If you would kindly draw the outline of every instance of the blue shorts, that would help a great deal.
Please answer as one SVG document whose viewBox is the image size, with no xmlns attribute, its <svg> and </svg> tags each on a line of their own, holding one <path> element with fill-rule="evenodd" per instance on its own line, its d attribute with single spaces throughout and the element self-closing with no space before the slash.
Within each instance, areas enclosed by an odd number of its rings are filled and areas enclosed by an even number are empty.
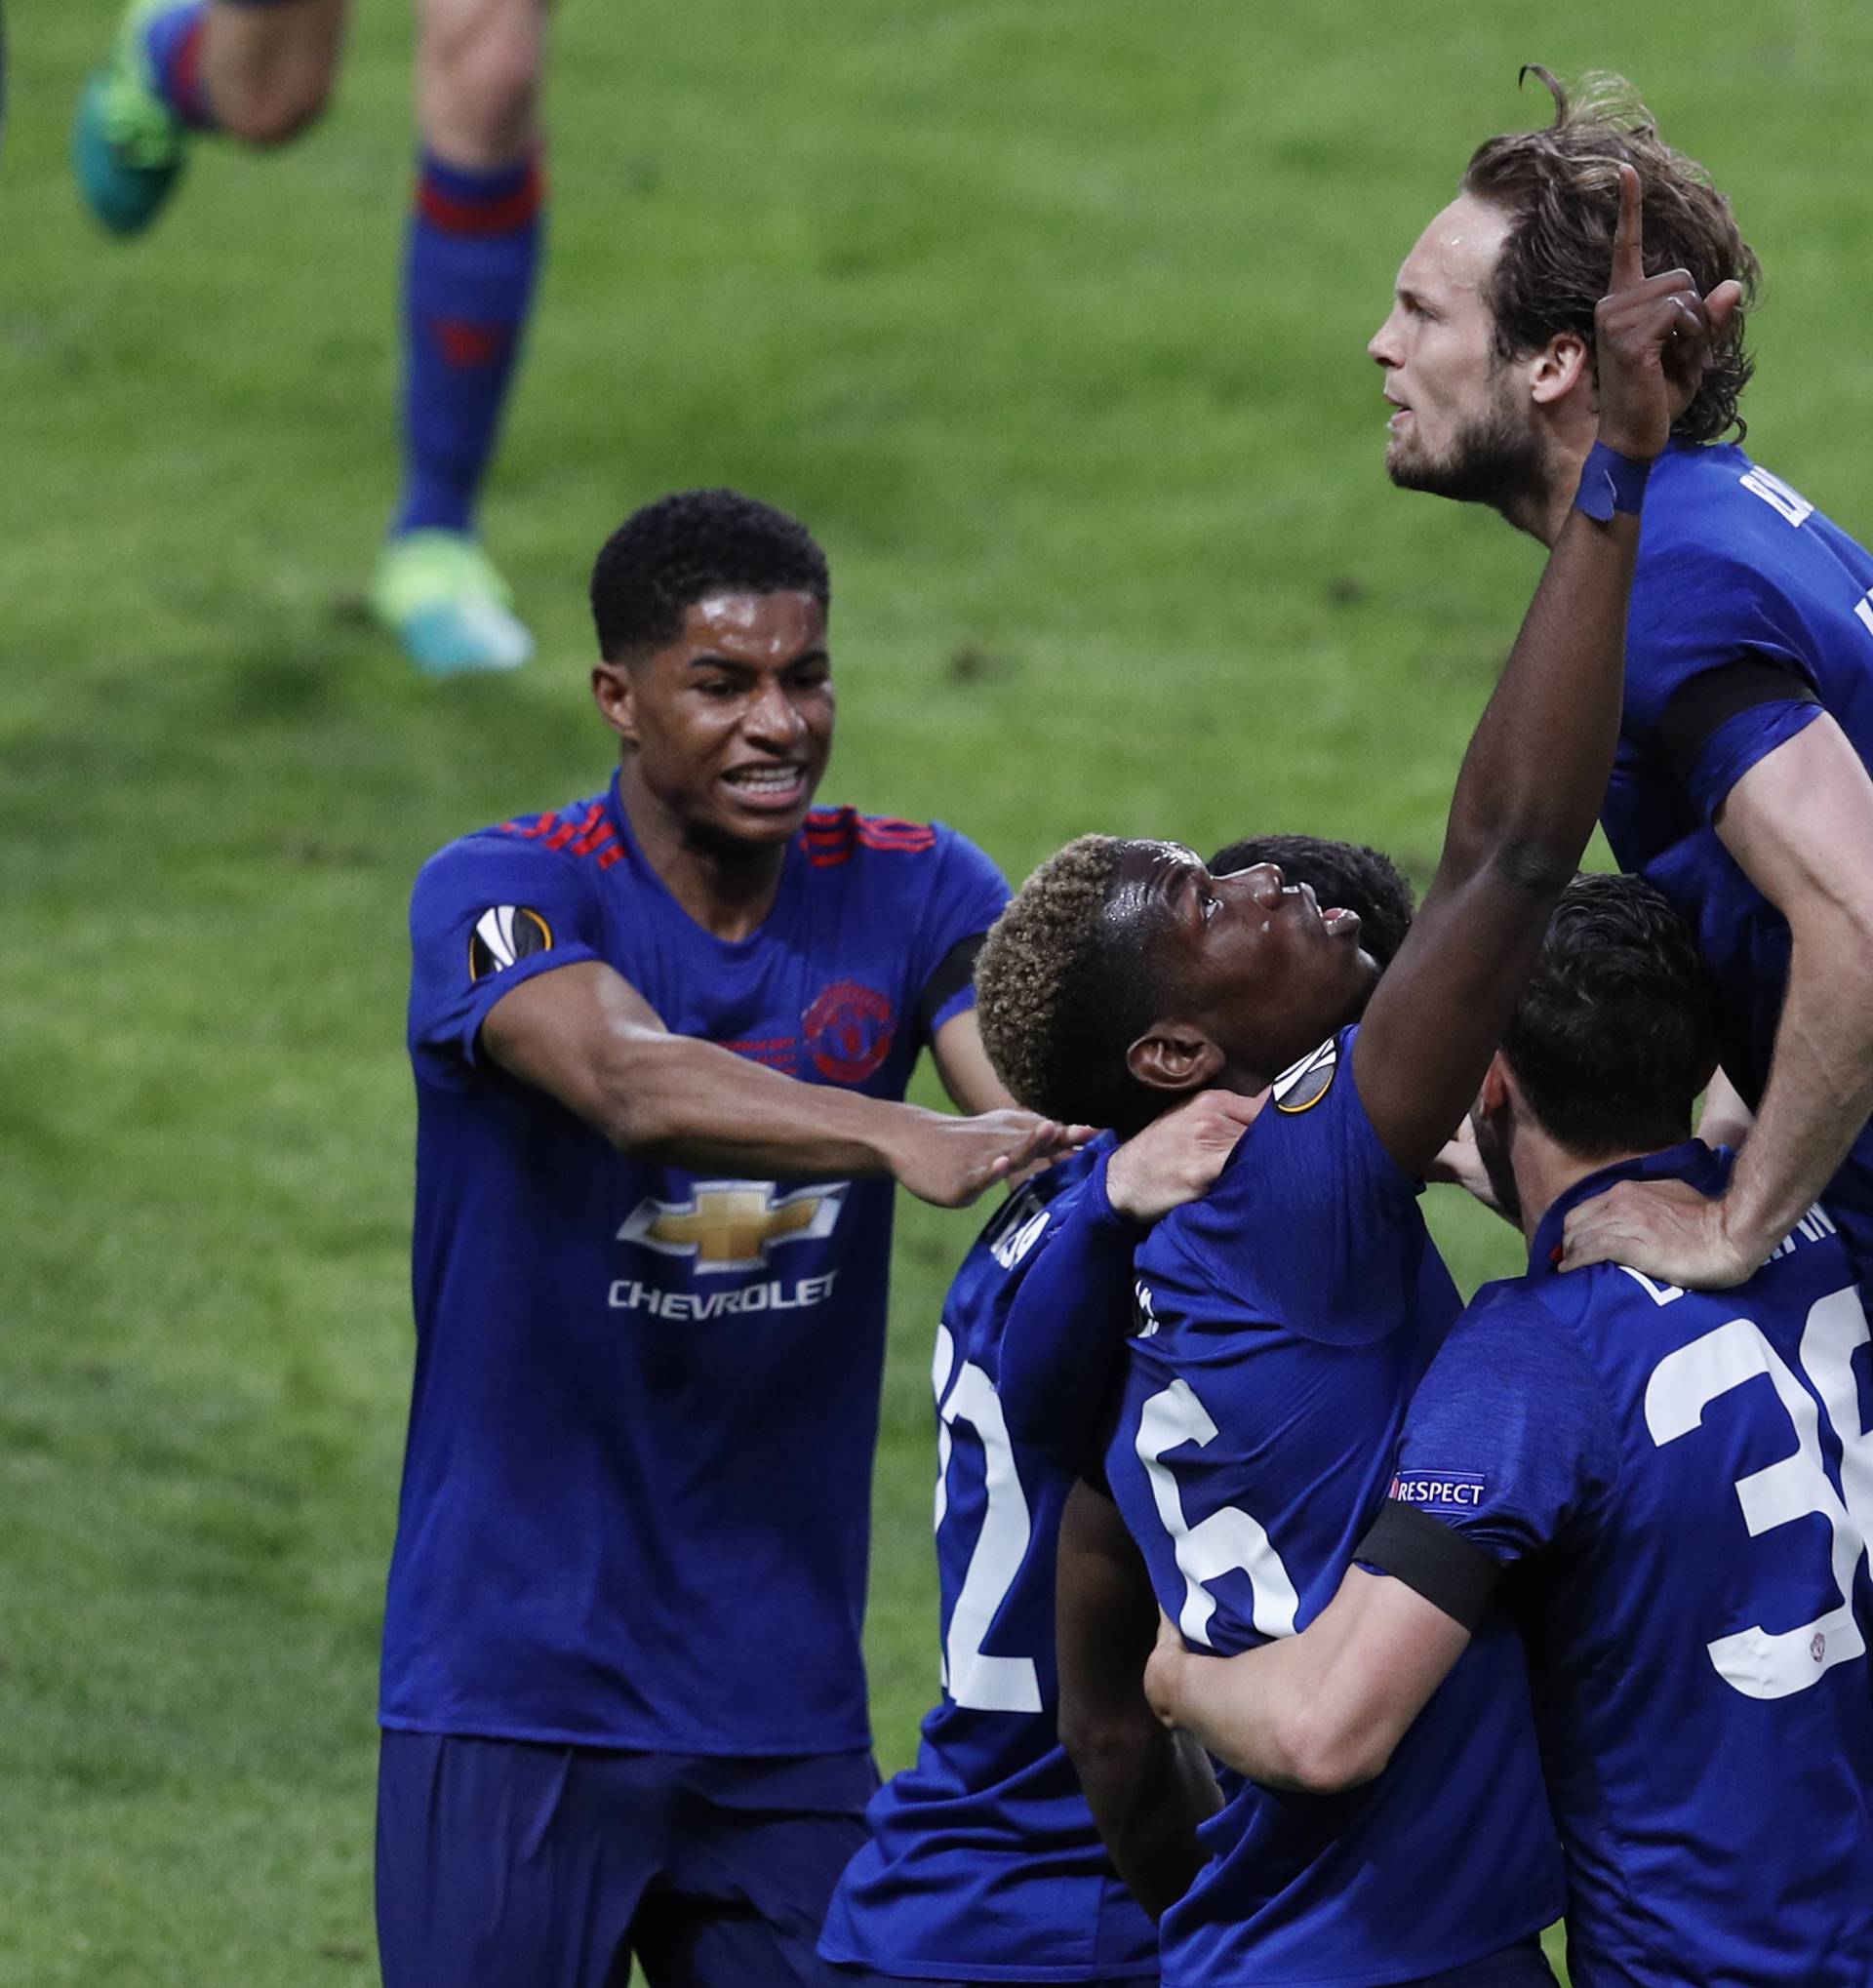
<svg viewBox="0 0 1873 1988">
<path fill-rule="evenodd" d="M 868 1754 L 774 1761 L 639 1753 L 387 1730 L 381 1733 L 377 1857 L 378 1926 L 384 1988 L 623 1988 L 633 1956 L 653 1988 L 841 1988 L 841 1973 L 815 1950 L 831 1893 L 846 1864 L 865 1840 L 863 1806 L 878 1781 Z"/>
</svg>

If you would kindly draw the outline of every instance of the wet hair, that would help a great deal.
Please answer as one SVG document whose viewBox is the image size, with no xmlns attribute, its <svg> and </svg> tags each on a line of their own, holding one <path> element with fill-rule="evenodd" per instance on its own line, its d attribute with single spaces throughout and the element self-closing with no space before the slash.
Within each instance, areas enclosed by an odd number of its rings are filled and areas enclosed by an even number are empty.
<svg viewBox="0 0 1873 1988">
<path fill-rule="evenodd" d="M 687 609 L 719 593 L 805 592 L 829 610 L 829 575 L 824 553 L 804 526 L 773 507 L 727 488 L 677 492 L 639 509 L 611 535 L 597 556 L 590 582 L 590 600 L 601 656 L 613 661 L 670 643 L 678 637 Z"/>
<path fill-rule="evenodd" d="M 1566 889 L 1551 919 L 1530 983 L 1501 1046 L 1534 1116 L 1569 1152 L 1586 1160 L 1655 1150 L 1690 1137 L 1693 1105 L 1719 1060 L 1716 986 L 1690 926 L 1655 888 L 1637 877 L 1583 873 Z"/>
<path fill-rule="evenodd" d="M 1288 881 L 1308 883 L 1323 907 L 1341 906 L 1357 912 L 1361 921 L 1359 942 L 1381 970 L 1388 966 L 1402 944 L 1415 913 L 1415 897 L 1410 884 L 1387 855 L 1368 846 L 1298 834 L 1280 834 L 1240 840 L 1218 851 L 1207 866 L 1215 877 L 1267 861 L 1279 865 Z"/>
<path fill-rule="evenodd" d="M 1038 868 L 1002 912 L 975 964 L 978 1022 L 985 1051 L 1002 1081 L 1020 1104 L 1061 1121 L 1133 1129 L 1150 1116 L 1127 1063 L 1126 1051 L 1160 1014 L 1164 988 L 1149 965 L 1149 921 L 1114 919 L 1107 911 L 1120 861 L 1131 844 L 1113 837 L 1088 834 L 1070 843 Z"/>
<path fill-rule="evenodd" d="M 1731 428 L 1747 432 L 1736 407 L 1755 367 L 1743 344 L 1743 325 L 1761 275 L 1758 261 L 1702 166 L 1663 142 L 1654 117 L 1623 78 L 1591 73 L 1574 98 L 1546 69 L 1531 63 L 1522 73 L 1536 75 L 1555 98 L 1556 117 L 1546 130 L 1498 136 L 1477 147 L 1463 177 L 1462 191 L 1507 212 L 1514 221 L 1484 293 L 1494 320 L 1497 354 L 1504 362 L 1539 351 L 1556 334 L 1574 333 L 1592 345 L 1595 306 L 1607 289 L 1619 199 L 1618 165 L 1633 165 L 1642 181 L 1645 258 L 1648 274 L 1681 266 L 1690 272 L 1701 295 L 1733 277 L 1743 285 L 1743 298 L 1707 362 L 1698 392 L 1673 425 L 1673 435 L 1692 442 L 1713 442 Z"/>
</svg>

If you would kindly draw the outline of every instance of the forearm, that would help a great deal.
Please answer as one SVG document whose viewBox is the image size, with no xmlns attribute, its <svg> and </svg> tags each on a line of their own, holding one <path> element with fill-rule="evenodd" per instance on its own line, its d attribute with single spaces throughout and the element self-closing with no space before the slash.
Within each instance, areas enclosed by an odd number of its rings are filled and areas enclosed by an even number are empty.
<svg viewBox="0 0 1873 1988">
<path fill-rule="evenodd" d="M 1160 1709 L 1211 1755 L 1264 1786 L 1286 1789 L 1318 1788 L 1329 1769 L 1320 1744 L 1318 1653 L 1293 1637 L 1228 1658 L 1189 1653 L 1175 1668 L 1173 1685 Z"/>
<path fill-rule="evenodd" d="M 1539 894 L 1558 892 L 1573 874 L 1592 830 L 1611 768 L 1619 727 L 1628 591 L 1639 536 L 1639 519 L 1620 512 L 1603 526 L 1576 510 L 1569 514 L 1510 657 L 1467 752 L 1455 790 L 1438 884 L 1446 890 L 1488 870 Z"/>
<path fill-rule="evenodd" d="M 587 1093 L 576 1107 L 617 1147 L 695 1169 L 718 1168 L 759 1178 L 883 1175 L 890 1173 L 892 1144 L 915 1110 L 839 1087 L 802 1083 L 713 1043 L 645 1028 L 620 1028 L 589 1068 Z"/>
<path fill-rule="evenodd" d="M 1090 1808 L 1109 1855 L 1135 1900 L 1155 1920 L 1185 1894 L 1207 1858 L 1196 1834 L 1201 1824 L 1222 1807 L 1223 1798 L 1208 1759 L 1193 1736 L 1169 1730 L 1153 1717 L 1141 1697 L 1136 1718 L 1083 1735 L 1072 1756 Z"/>
<path fill-rule="evenodd" d="M 1725 1231 L 1749 1268 L 1763 1260 L 1821 1195 L 1873 1110 L 1873 934 L 1849 921 L 1826 933 L 1799 934 L 1792 950 L 1789 978 L 1768 1082 L 1754 1125 L 1738 1155 L 1723 1208 Z"/>
</svg>

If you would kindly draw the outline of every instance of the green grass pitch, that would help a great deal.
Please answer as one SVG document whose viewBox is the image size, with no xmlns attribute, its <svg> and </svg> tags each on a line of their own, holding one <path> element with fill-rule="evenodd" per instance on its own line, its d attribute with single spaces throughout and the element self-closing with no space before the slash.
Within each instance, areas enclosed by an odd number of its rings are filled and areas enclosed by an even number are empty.
<svg viewBox="0 0 1873 1988">
<path fill-rule="evenodd" d="M 112 247 L 88 231 L 62 170 L 68 103 L 112 20 L 104 0 L 12 9 L 13 114 L 0 179 L 0 1983 L 226 1988 L 374 1979 L 370 1889 L 376 1641 L 407 1392 L 411 1095 L 401 1049 L 405 891 L 421 856 L 458 831 L 597 784 L 607 743 L 584 700 L 583 574 L 597 541 L 626 509 L 671 486 L 732 480 L 805 515 L 832 553 L 843 723 L 827 797 L 964 825 L 1016 877 L 1067 835 L 1096 826 L 1215 843 L 1253 827 L 1303 827 L 1378 841 L 1426 879 L 1457 756 L 1534 577 L 1538 554 L 1487 518 L 1388 490 L 1375 376 L 1362 353 L 1401 257 L 1480 136 L 1541 111 L 1513 88 L 1521 61 L 1624 68 L 1730 189 L 1769 269 L 1752 436 L 1772 465 L 1864 537 L 1873 326 L 1873 15 L 1847 0 L 1709 0 L 1697 10 L 1331 0 L 1311 9 L 1089 0 L 692 0 L 684 8 L 567 0 L 556 27 L 551 268 L 485 525 L 541 637 L 541 657 L 516 681 L 424 684 L 349 614 L 391 497 L 392 299 L 410 154 L 405 7 L 360 0 L 342 95 L 327 126 L 284 157 L 200 150 L 177 209 L 147 242 Z M 901 1222 L 870 1628 L 880 1758 L 901 1765 L 935 1685 L 927 1352 L 943 1286 L 974 1220 L 906 1207 Z M 1507 1236 L 1442 1205 L 1436 1219 L 1468 1282 L 1511 1268 Z"/>
</svg>

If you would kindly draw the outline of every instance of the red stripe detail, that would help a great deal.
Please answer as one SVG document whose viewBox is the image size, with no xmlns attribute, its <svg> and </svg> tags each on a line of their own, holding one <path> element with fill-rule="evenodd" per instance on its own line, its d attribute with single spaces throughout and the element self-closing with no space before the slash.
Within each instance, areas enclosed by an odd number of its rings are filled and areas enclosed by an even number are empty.
<svg viewBox="0 0 1873 1988">
<path fill-rule="evenodd" d="M 927 852 L 936 845 L 935 835 L 920 837 L 882 836 L 871 833 L 861 826 L 857 839 L 860 847 L 882 852 L 914 854 Z"/>
<path fill-rule="evenodd" d="M 175 53 L 169 79 L 169 98 L 185 124 L 202 129 L 215 127 L 216 118 L 201 86 L 200 70 L 207 17 L 205 12 L 188 27 Z"/>
<path fill-rule="evenodd" d="M 549 811 L 537 819 L 532 826 L 517 830 L 527 839 L 536 839 L 548 833 L 553 827 L 557 818 L 557 811 Z"/>
<path fill-rule="evenodd" d="M 493 365 L 503 357 L 512 344 L 514 333 L 513 325 L 486 325 L 458 319 L 435 319 L 433 328 L 444 364 L 457 369 L 471 369 Z"/>
<path fill-rule="evenodd" d="M 841 850 L 833 853 L 815 854 L 810 856 L 811 866 L 823 868 L 843 865 L 850 860 L 850 850 Z"/>
<path fill-rule="evenodd" d="M 518 231 L 536 219 L 543 197 L 543 178 L 537 160 L 530 162 L 522 184 L 507 193 L 490 201 L 465 201 L 445 192 L 425 174 L 418 184 L 418 205 L 423 219 L 446 233 L 468 236 L 486 236 Z"/>
<path fill-rule="evenodd" d="M 610 821 L 601 819 L 598 824 L 583 835 L 572 847 L 572 854 L 580 856 L 587 856 L 614 837 L 615 831 Z"/>
<path fill-rule="evenodd" d="M 555 852 L 564 849 L 578 837 L 590 833 L 602 815 L 602 805 L 593 803 L 581 821 L 563 821 L 545 841 L 545 847 Z"/>
<path fill-rule="evenodd" d="M 622 847 L 615 846 L 601 851 L 596 857 L 596 866 L 602 871 L 608 869 L 624 857 Z"/>
</svg>

